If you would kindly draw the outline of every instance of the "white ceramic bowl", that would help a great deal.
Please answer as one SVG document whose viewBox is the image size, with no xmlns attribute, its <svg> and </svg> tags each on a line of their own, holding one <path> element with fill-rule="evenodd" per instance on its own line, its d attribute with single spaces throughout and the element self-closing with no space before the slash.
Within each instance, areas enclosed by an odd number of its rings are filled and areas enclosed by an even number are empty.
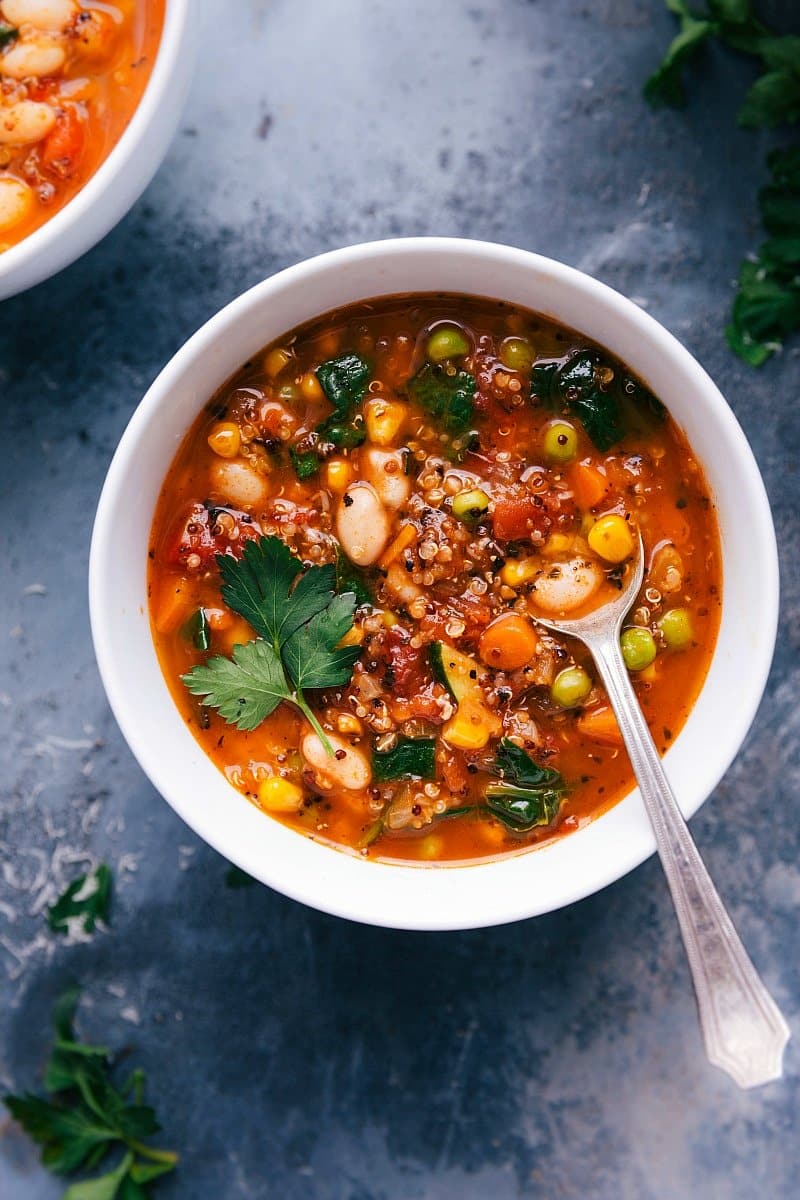
<svg viewBox="0 0 800 1200">
<path fill-rule="evenodd" d="M 190 82 L 194 57 L 198 14 L 192 0 L 167 0 L 162 34 L 151 76 L 130 122 L 111 152 L 77 195 L 42 226 L 0 256 L 0 301 L 16 294 L 56 274 L 94 246 L 125 216 L 152 178 L 163 159 L 178 123 Z"/>
<path fill-rule="evenodd" d="M 687 723 L 666 756 L 665 765 L 686 817 L 691 816 L 713 789 L 741 746 L 762 695 L 774 647 L 778 601 L 777 550 L 768 502 L 752 453 L 730 409 L 704 370 L 664 328 L 625 297 L 572 268 L 518 249 L 464 240 L 425 238 L 386 241 L 346 248 L 291 267 L 240 296 L 197 332 L 162 371 L 134 414 L 111 464 L 97 513 L 90 562 L 91 620 L 97 660 L 113 711 L 132 750 L 158 790 L 197 833 L 251 875 L 290 896 L 328 912 L 369 923 L 412 929 L 454 929 L 496 924 L 547 912 L 597 891 L 632 869 L 654 851 L 654 840 L 637 790 L 589 826 L 548 846 L 486 864 L 451 867 L 395 866 L 372 862 L 317 844 L 263 814 L 232 788 L 200 748 L 182 720 L 167 689 L 153 647 L 147 614 L 146 569 L 150 525 L 161 484 L 187 429 L 208 399 L 255 351 L 292 328 L 335 307 L 372 297 L 405 292 L 448 291 L 502 299 L 546 314 L 584 333 L 629 364 L 667 405 L 704 465 L 719 515 L 723 555 L 723 612 L 719 639 L 707 681 Z"/>
</svg>

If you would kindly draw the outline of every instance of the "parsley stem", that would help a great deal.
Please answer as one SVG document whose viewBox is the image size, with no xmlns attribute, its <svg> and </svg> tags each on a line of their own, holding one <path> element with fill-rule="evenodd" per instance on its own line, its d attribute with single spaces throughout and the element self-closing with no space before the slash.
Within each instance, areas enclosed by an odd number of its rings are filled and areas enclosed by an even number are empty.
<svg viewBox="0 0 800 1200">
<path fill-rule="evenodd" d="M 179 1158 L 178 1154 L 174 1152 L 159 1149 L 148 1146 L 135 1139 L 126 1139 L 126 1143 L 130 1149 L 140 1156 L 161 1163 L 168 1163 L 173 1165 L 178 1162 Z"/>
<path fill-rule="evenodd" d="M 329 739 L 324 731 L 315 715 L 312 711 L 303 697 L 302 692 L 299 691 L 294 694 L 293 701 L 305 716 L 313 728 L 323 745 L 327 753 L 330 757 L 334 757 L 334 751 Z"/>
</svg>

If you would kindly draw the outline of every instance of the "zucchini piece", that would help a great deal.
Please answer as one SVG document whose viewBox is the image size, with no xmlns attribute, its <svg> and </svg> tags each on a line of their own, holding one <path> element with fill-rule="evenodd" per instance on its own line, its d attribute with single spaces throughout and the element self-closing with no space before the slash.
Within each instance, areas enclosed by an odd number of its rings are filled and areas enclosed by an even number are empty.
<svg viewBox="0 0 800 1200">
<path fill-rule="evenodd" d="M 483 748 L 493 736 L 497 736 L 503 727 L 500 720 L 486 704 L 483 692 L 478 681 L 480 674 L 484 673 L 473 658 L 441 642 L 430 645 L 429 656 L 434 678 L 446 688 L 457 706 L 457 713 L 443 726 L 442 737 L 451 746 L 469 751 Z"/>
<path fill-rule="evenodd" d="M 436 641 L 429 646 L 429 658 L 434 678 L 447 689 L 453 699 L 458 703 L 471 696 L 483 704 L 483 695 L 478 682 L 480 669 L 474 659 L 450 646 Z"/>
</svg>

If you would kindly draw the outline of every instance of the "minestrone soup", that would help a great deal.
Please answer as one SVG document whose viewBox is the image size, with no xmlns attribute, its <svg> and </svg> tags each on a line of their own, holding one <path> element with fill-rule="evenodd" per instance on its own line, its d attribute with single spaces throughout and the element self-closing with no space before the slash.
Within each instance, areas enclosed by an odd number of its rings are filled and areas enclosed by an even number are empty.
<svg viewBox="0 0 800 1200">
<path fill-rule="evenodd" d="M 146 85 L 154 63 L 163 22 L 165 0 L 0 0 L 0 252 L 21 241 L 58 211 L 84 186 L 117 142 L 130 121 Z"/>
</svg>

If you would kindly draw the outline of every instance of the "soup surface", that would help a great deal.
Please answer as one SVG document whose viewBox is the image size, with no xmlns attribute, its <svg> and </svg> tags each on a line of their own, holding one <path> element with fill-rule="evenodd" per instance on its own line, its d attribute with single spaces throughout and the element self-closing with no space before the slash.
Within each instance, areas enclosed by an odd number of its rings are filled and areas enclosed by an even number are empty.
<svg viewBox="0 0 800 1200">
<path fill-rule="evenodd" d="M 0 251 L 6 250 L 43 224 L 86 184 L 124 132 L 142 95 L 154 63 L 163 22 L 165 0 L 0 0 Z"/>
<path fill-rule="evenodd" d="M 208 404 L 185 440 L 170 470 L 154 517 L 149 566 L 151 620 L 158 657 L 177 705 L 200 744 L 233 784 L 265 811 L 305 834 L 367 856 L 415 862 L 469 861 L 518 850 L 576 829 L 629 792 L 634 780 L 615 720 L 587 653 L 578 643 L 548 633 L 534 618 L 578 615 L 618 592 L 633 561 L 637 528 L 645 544 L 646 577 L 622 638 L 623 652 L 651 730 L 662 753 L 679 732 L 706 674 L 719 626 L 721 583 L 717 523 L 703 473 L 665 409 L 623 365 L 576 333 L 531 312 L 490 300 L 441 295 L 385 298 L 333 312 L 291 333 L 253 358 Z"/>
</svg>

